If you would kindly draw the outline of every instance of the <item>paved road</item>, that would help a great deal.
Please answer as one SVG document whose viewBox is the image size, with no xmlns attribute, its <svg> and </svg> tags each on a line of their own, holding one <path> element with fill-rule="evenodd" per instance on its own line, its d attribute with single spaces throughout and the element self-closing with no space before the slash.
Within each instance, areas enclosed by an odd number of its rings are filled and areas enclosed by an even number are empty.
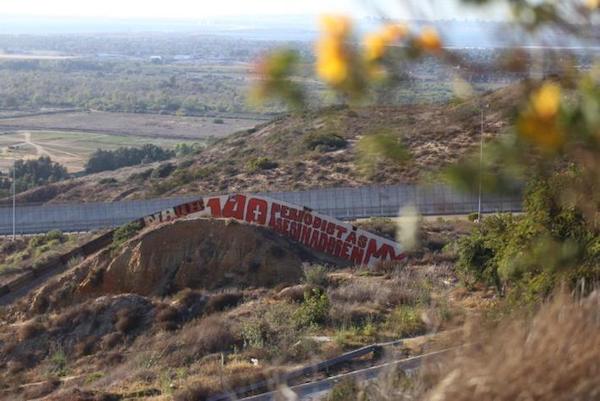
<svg viewBox="0 0 600 401">
<path fill-rule="evenodd" d="M 332 377 L 316 382 L 294 386 L 290 388 L 297 398 L 288 398 L 289 400 L 314 401 L 322 399 L 336 384 L 343 380 L 355 380 L 361 382 L 372 380 L 378 378 L 383 373 L 392 369 L 401 369 L 405 371 L 412 371 L 418 369 L 425 360 L 434 360 L 448 353 L 448 349 L 398 361 L 394 361 L 369 368 L 356 371 Z M 241 399 L 238 401 L 273 401 L 281 398 L 275 398 L 282 393 L 275 391 Z"/>
</svg>

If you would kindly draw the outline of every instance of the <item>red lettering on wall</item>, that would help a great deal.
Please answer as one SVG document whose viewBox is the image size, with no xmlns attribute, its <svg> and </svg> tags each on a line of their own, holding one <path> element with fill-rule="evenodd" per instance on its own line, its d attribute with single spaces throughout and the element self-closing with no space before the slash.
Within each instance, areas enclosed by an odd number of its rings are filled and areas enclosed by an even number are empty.
<svg viewBox="0 0 600 401">
<path fill-rule="evenodd" d="M 328 241 L 328 237 L 325 233 L 321 232 L 320 235 L 319 241 L 316 249 L 322 252 L 325 252 L 327 245 Z"/>
<path fill-rule="evenodd" d="M 405 255 L 403 254 L 396 255 L 395 249 L 388 244 L 383 244 L 378 248 L 377 242 L 375 239 L 371 239 L 369 242 L 364 260 L 364 264 L 367 265 L 370 263 L 372 258 L 380 260 L 400 260 L 404 259 Z"/>
<path fill-rule="evenodd" d="M 301 237 L 301 241 L 304 245 L 309 246 L 310 244 L 310 237 L 312 230 L 312 229 L 304 225 L 302 227 Z"/>
<path fill-rule="evenodd" d="M 244 214 L 246 202 L 246 196 L 242 195 L 236 195 L 229 198 L 224 205 L 222 213 L 224 218 L 230 218 L 244 221 Z"/>
<path fill-rule="evenodd" d="M 357 237 L 355 232 L 351 232 L 346 239 L 346 241 L 352 244 L 352 245 L 356 245 Z"/>
<path fill-rule="evenodd" d="M 290 226 L 290 230 L 289 234 L 290 238 L 291 238 L 296 241 L 299 241 L 301 232 L 301 227 L 303 227 L 296 222 L 291 222 Z"/>
<path fill-rule="evenodd" d="M 262 225 L 266 224 L 268 209 L 268 203 L 264 200 L 256 198 L 251 198 L 248 203 L 246 214 L 246 222 L 251 223 Z"/>
<path fill-rule="evenodd" d="M 346 260 L 348 260 L 350 259 L 350 255 L 349 253 L 350 249 L 352 246 L 351 244 L 347 242 L 343 242 L 342 247 L 340 254 L 340 257 Z"/>
<path fill-rule="evenodd" d="M 304 224 L 308 226 L 311 226 L 313 222 L 313 217 L 310 213 L 306 213 L 304 216 Z"/>
<path fill-rule="evenodd" d="M 350 257 L 350 261 L 355 265 L 362 265 L 363 263 L 364 251 L 365 250 L 355 246 L 352 248 L 352 252 Z"/>
<path fill-rule="evenodd" d="M 344 234 L 348 231 L 348 229 L 342 226 L 339 225 L 336 227 L 338 232 L 337 233 L 337 238 L 340 239 L 341 239 Z"/>
<path fill-rule="evenodd" d="M 211 212 L 211 217 L 216 218 L 220 218 L 222 217 L 220 200 L 218 197 L 213 197 L 215 198 L 210 198 L 207 202 L 207 206 L 210 208 Z"/>
<path fill-rule="evenodd" d="M 334 255 L 335 251 L 336 240 L 335 237 L 329 237 L 328 235 L 328 238 L 326 250 L 328 254 Z"/>
<path fill-rule="evenodd" d="M 365 248 L 367 245 L 368 238 L 366 236 L 362 235 L 361 234 L 358 238 L 358 246 L 362 248 Z"/>
<path fill-rule="evenodd" d="M 313 228 L 312 235 L 310 241 L 309 247 L 313 249 L 317 249 L 318 247 L 319 240 L 320 236 L 320 232 L 318 230 L 314 229 Z"/>
</svg>

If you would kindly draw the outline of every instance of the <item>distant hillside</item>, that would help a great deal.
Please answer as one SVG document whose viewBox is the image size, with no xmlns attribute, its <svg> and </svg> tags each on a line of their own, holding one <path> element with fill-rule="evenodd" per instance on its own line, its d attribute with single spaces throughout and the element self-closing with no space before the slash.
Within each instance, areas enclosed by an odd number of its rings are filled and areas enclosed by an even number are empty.
<svg viewBox="0 0 600 401">
<path fill-rule="evenodd" d="M 20 201 L 38 202 L 77 201 L 103 201 L 146 198 L 196 193 L 201 194 L 220 192 L 300 190 L 319 187 L 358 186 L 376 183 L 381 184 L 413 183 L 425 180 L 445 166 L 462 158 L 479 141 L 480 125 L 480 101 L 490 105 L 485 117 L 486 137 L 490 138 L 502 132 L 508 125 L 508 118 L 516 104 L 518 87 L 511 87 L 486 95 L 483 99 L 448 105 L 431 105 L 355 108 L 339 107 L 290 116 L 235 134 L 212 145 L 197 155 L 156 164 L 133 167 L 96 174 L 43 187 L 21 194 Z M 411 159 L 397 166 L 383 161 L 370 173 L 362 172 L 357 165 L 356 144 L 362 136 L 385 133 L 399 136 L 410 152 Z"/>
</svg>

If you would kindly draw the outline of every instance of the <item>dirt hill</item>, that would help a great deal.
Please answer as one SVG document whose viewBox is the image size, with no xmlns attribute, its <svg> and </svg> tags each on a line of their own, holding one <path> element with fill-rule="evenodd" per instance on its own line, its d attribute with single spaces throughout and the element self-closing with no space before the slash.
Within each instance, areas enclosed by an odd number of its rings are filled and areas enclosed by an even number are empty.
<svg viewBox="0 0 600 401">
<path fill-rule="evenodd" d="M 398 107 L 377 107 L 357 108 L 339 107 L 289 116 L 233 135 L 212 145 L 197 155 L 158 164 L 140 166 L 96 174 L 43 187 L 22 194 L 20 201 L 103 201 L 146 198 L 184 194 L 202 194 L 219 192 L 300 190 L 320 187 L 357 186 L 376 183 L 386 184 L 411 183 L 425 180 L 445 166 L 460 159 L 480 140 L 480 101 L 490 105 L 485 117 L 485 131 L 487 139 L 499 134 L 508 126 L 508 119 L 515 106 L 519 87 L 509 87 L 487 95 L 480 99 L 449 105 L 413 105 Z M 362 172 L 357 165 L 356 143 L 364 136 L 382 133 L 398 136 L 411 154 L 410 160 L 396 165 L 382 160 L 371 173 Z"/>
<path fill-rule="evenodd" d="M 323 260 L 267 229 L 220 220 L 180 220 L 144 230 L 121 245 L 116 244 L 83 260 L 14 305 L 0 309 L 0 400 L 110 400 L 133 399 L 159 401 L 203 400 L 207 395 L 238 388 L 295 369 L 316 359 L 326 359 L 365 344 L 425 333 L 426 327 L 418 316 L 433 306 L 432 286 L 444 292 L 454 286 L 446 256 L 439 258 L 440 267 L 423 267 L 421 259 L 409 266 L 383 266 L 380 273 L 355 268 L 330 270 L 319 263 Z M 394 351 L 398 357 L 421 351 L 417 348 L 401 347 Z M 346 329 L 367 323 L 373 328 L 366 334 Z M 410 308 L 411 320 L 406 326 L 400 315 Z M 378 363 L 379 355 L 374 357 L 360 364 Z"/>
<path fill-rule="evenodd" d="M 173 222 L 143 232 L 117 249 L 110 247 L 85 260 L 36 291 L 17 308 L 26 313 L 53 311 L 77 302 L 110 294 L 134 293 L 145 296 L 165 296 L 187 288 L 209 290 L 227 287 L 243 288 L 254 287 L 270 287 L 283 283 L 296 283 L 300 281 L 303 262 L 316 262 L 325 260 L 302 247 L 264 228 L 241 224 L 232 221 L 196 219 Z"/>
</svg>

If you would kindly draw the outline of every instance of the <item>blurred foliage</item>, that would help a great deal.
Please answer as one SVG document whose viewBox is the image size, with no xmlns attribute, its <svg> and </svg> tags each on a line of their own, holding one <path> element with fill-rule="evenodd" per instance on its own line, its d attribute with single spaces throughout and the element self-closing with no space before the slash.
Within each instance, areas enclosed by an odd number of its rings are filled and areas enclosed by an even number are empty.
<svg viewBox="0 0 600 401">
<path fill-rule="evenodd" d="M 274 52 L 261 59 L 255 68 L 255 72 L 258 77 L 257 84 L 253 89 L 251 95 L 251 99 L 260 102 L 270 98 L 282 98 L 291 108 L 296 109 L 302 108 L 305 98 L 304 90 L 300 84 L 290 79 L 300 69 L 300 61 L 299 56 L 296 51 L 289 49 L 282 49 Z"/>
<path fill-rule="evenodd" d="M 444 172 L 443 177 L 465 191 L 478 192 L 519 193 L 527 182 L 525 215 L 521 216 L 502 215 L 485 219 L 460 245 L 459 270 L 467 283 L 481 282 L 534 299 L 547 294 L 560 281 L 575 282 L 583 277 L 598 280 L 600 221 L 600 66 L 584 70 L 566 50 L 547 49 L 539 54 L 528 53 L 517 47 L 505 51 L 501 57 L 482 62 L 465 59 L 459 51 L 444 46 L 444 40 L 434 27 L 419 25 L 410 27 L 387 20 L 378 31 L 367 33 L 359 46 L 351 21 L 343 16 L 324 16 L 321 21 L 321 35 L 316 44 L 316 74 L 342 99 L 353 102 L 366 100 L 379 87 L 398 84 L 392 78 L 401 76 L 413 59 L 435 58 L 456 72 L 453 86 L 457 101 L 468 98 L 476 104 L 471 86 L 473 77 L 488 73 L 499 74 L 521 71 L 526 78 L 519 90 L 511 125 L 499 138 L 488 142 L 471 156 Z M 592 22 L 597 15 L 599 2 L 595 0 L 560 2 L 549 0 L 462 0 L 471 5 L 505 4 L 512 13 L 515 29 L 522 37 L 539 38 L 550 32 L 553 36 L 597 43 L 600 32 Z M 371 171 L 383 163 L 404 163 L 411 158 L 396 133 L 373 133 L 362 138 L 357 145 L 360 165 Z M 292 70 L 285 67 L 277 77 L 279 83 L 291 77 L 282 77 Z M 535 75 L 538 71 L 549 65 L 552 75 Z M 484 104 L 482 99 L 476 109 L 494 108 L 495 104 Z M 289 95 L 279 89 L 272 94 L 284 97 Z"/>
<path fill-rule="evenodd" d="M 357 149 L 359 158 L 359 162 L 362 168 L 368 170 L 373 170 L 379 162 L 391 162 L 399 163 L 404 162 L 411 157 L 397 136 L 390 133 L 380 133 L 362 137 L 357 145 Z"/>
<path fill-rule="evenodd" d="M 457 266 L 460 275 L 467 285 L 473 285 L 477 282 L 495 286 L 502 291 L 517 291 L 531 301 L 548 295 L 559 282 L 567 282 L 574 286 L 581 279 L 593 282 L 600 280 L 600 232 L 589 225 L 584 214 L 574 203 L 568 204 L 560 202 L 561 195 L 572 181 L 577 181 L 580 174 L 574 171 L 553 174 L 549 179 L 534 180 L 528 187 L 525 202 L 525 215 L 517 216 L 508 214 L 488 217 L 469 236 L 459 240 L 459 258 Z"/>
</svg>

